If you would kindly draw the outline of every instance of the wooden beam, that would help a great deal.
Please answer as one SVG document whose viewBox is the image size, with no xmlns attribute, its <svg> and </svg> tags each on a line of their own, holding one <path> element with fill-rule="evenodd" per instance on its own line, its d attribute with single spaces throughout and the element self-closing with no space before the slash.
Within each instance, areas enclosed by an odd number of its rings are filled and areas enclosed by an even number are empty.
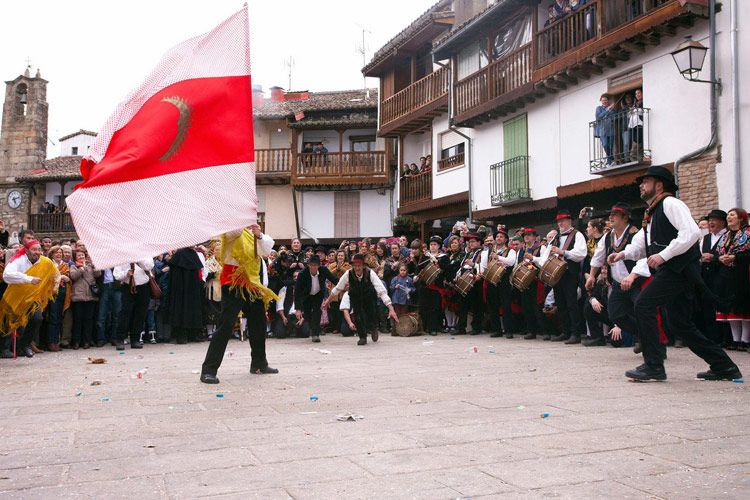
<svg viewBox="0 0 750 500">
<path fill-rule="evenodd" d="M 602 54 L 593 57 L 591 62 L 595 65 L 600 66 L 605 66 L 609 68 L 614 68 L 616 65 L 615 61 L 609 57 Z"/>
<path fill-rule="evenodd" d="M 621 47 L 626 50 L 632 52 L 642 53 L 645 52 L 645 48 L 643 45 L 629 41 L 625 41 L 620 44 Z"/>
<path fill-rule="evenodd" d="M 596 64 L 591 60 L 587 60 L 581 64 L 581 69 L 599 75 L 603 73 L 602 67 Z"/>
<path fill-rule="evenodd" d="M 575 85 L 578 83 L 578 79 L 574 76 L 569 76 L 566 71 L 565 73 L 559 73 L 553 76 L 553 79 L 557 82 L 567 85 Z"/>
</svg>

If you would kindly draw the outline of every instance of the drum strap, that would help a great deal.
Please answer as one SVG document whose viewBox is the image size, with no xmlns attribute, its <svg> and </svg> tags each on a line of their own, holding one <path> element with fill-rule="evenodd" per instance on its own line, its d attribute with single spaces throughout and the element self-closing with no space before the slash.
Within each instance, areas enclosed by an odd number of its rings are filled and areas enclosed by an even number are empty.
<svg viewBox="0 0 750 500">
<path fill-rule="evenodd" d="M 575 240 L 576 235 L 577 231 L 573 228 L 566 236 L 566 240 L 564 245 L 561 249 L 564 251 L 567 251 L 571 245 Z M 560 236 L 558 235 L 557 239 L 560 240 Z"/>
</svg>

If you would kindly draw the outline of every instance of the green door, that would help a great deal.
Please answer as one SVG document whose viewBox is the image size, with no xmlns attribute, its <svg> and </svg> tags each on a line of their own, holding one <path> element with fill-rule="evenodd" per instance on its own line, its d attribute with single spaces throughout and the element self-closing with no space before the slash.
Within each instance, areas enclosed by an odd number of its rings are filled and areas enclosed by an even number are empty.
<svg viewBox="0 0 750 500">
<path fill-rule="evenodd" d="M 527 131 L 527 115 L 523 114 L 503 123 L 504 139 L 503 191 L 509 199 L 525 198 L 529 197 L 528 180 L 528 163 L 526 158 L 528 154 Z"/>
</svg>

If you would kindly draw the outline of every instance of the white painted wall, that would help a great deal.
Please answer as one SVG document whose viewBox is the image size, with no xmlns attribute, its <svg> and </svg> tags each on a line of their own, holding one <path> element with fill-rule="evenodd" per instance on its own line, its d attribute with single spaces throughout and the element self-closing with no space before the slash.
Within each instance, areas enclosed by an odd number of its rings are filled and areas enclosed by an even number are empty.
<svg viewBox="0 0 750 500">
<path fill-rule="evenodd" d="M 60 182 L 47 182 L 45 189 L 45 201 L 58 205 L 59 201 L 57 198 L 61 195 Z M 74 188 L 77 183 L 78 182 L 72 181 L 66 183 L 64 187 L 64 192 L 65 196 L 72 194 Z"/>
<path fill-rule="evenodd" d="M 300 152 L 305 142 L 322 142 L 329 152 L 339 152 L 339 135 L 337 131 L 333 130 L 307 130 L 303 132 L 300 142 Z M 350 138 L 353 136 L 376 136 L 377 130 L 374 128 L 370 129 L 353 129 L 344 131 L 343 144 L 343 152 L 350 152 Z M 385 150 L 385 139 L 377 137 L 375 150 Z"/>
<path fill-rule="evenodd" d="M 301 198 L 301 205 L 300 210 L 301 214 L 300 227 L 302 231 L 303 227 L 310 235 L 302 234 L 303 238 L 309 237 L 322 238 L 332 238 L 334 234 L 334 196 L 332 192 L 322 192 L 303 192 Z"/>
<path fill-rule="evenodd" d="M 96 137 L 80 133 L 74 136 L 59 142 L 60 150 L 60 156 L 69 156 L 76 155 L 85 156 L 87 153 L 90 146 Z M 78 147 L 77 153 L 73 153 L 73 148 Z"/>
<path fill-rule="evenodd" d="M 334 192 L 328 191 L 303 192 L 301 204 L 301 227 L 305 228 L 311 235 L 319 239 L 335 238 L 334 215 Z M 360 198 L 360 233 L 358 237 L 371 237 L 388 236 L 392 234 L 391 223 L 391 191 L 387 190 L 384 195 L 380 195 L 376 190 L 364 190 L 359 192 Z"/>
<path fill-rule="evenodd" d="M 384 195 L 379 194 L 377 190 L 367 190 L 365 191 L 360 191 L 360 237 L 375 237 L 388 236 L 392 235 L 391 216 L 391 194 L 390 190 L 386 191 Z"/>
<path fill-rule="evenodd" d="M 440 157 L 440 136 L 449 130 L 448 119 L 447 113 L 438 117 L 433 120 L 433 171 L 433 198 L 435 199 L 459 193 L 468 191 L 468 171 L 466 165 L 447 170 L 442 172 L 438 172 L 437 165 L 437 161 Z M 474 132 L 468 128 L 462 131 L 471 137 Z"/>
<path fill-rule="evenodd" d="M 589 122 L 593 121 L 599 96 L 607 90 L 609 78 L 642 67 L 644 104 L 651 109 L 649 134 L 653 165 L 671 163 L 681 156 L 707 144 L 710 134 L 709 111 L 709 85 L 685 81 L 677 70 L 670 53 L 688 34 L 708 47 L 708 27 L 706 21 L 698 21 L 695 27 L 678 31 L 676 36 L 663 39 L 658 47 L 648 47 L 645 53 L 632 56 L 630 60 L 554 95 L 549 95 L 519 111 L 527 113 L 530 162 L 530 184 L 534 200 L 556 196 L 556 187 L 599 178 L 589 173 Z M 720 139 L 723 161 L 717 168 L 720 204 L 724 209 L 735 205 L 735 181 L 732 163 L 734 159 L 730 76 L 729 6 L 727 1 L 718 16 L 717 65 L 724 87 L 719 103 Z M 509 116 L 471 129 L 461 129 L 474 138 L 472 154 L 473 196 L 476 210 L 491 208 L 489 165 L 503 159 L 502 142 L 502 121 L 513 117 Z M 750 65 L 742 63 L 742 56 L 750 51 L 750 35 L 746 29 L 750 24 L 750 2 L 739 2 L 740 89 L 750 81 Z M 434 197 L 437 198 L 465 190 L 468 180 L 465 168 L 434 175 Z M 741 135 L 748 133 L 747 117 L 750 110 L 750 96 L 741 90 L 739 111 L 741 120 Z M 447 129 L 447 118 L 441 117 L 434 121 L 434 155 L 439 155 L 439 134 Z M 750 206 L 750 168 L 741 180 L 742 205 Z M 740 141 L 743 163 L 750 160 L 750 141 Z M 701 78 L 708 79 L 708 59 Z"/>
</svg>

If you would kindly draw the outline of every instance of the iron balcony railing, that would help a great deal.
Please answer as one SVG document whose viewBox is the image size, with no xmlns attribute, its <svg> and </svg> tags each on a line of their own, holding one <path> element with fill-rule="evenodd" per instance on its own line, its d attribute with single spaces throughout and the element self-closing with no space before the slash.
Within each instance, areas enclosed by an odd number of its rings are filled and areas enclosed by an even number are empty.
<svg viewBox="0 0 750 500">
<path fill-rule="evenodd" d="M 650 133 L 650 108 L 631 107 L 617 111 L 613 111 L 598 120 L 590 122 L 589 143 L 590 173 L 603 173 L 609 171 L 651 163 L 651 153 L 649 137 Z"/>
<path fill-rule="evenodd" d="M 528 170 L 529 160 L 529 156 L 519 156 L 491 165 L 490 169 L 491 175 L 491 201 L 492 205 L 501 205 L 531 199 L 531 191 L 529 187 L 529 174 Z"/>
</svg>

